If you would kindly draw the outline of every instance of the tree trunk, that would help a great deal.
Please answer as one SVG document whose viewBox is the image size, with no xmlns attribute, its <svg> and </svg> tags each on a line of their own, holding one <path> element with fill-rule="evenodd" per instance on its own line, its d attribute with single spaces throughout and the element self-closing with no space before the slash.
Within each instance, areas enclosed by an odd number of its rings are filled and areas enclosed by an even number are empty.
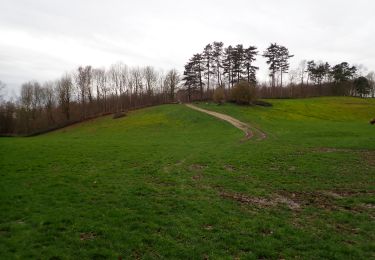
<svg viewBox="0 0 375 260">
<path fill-rule="evenodd" d="M 218 69 L 217 78 L 219 87 L 221 85 L 220 82 L 220 78 L 219 80 L 220 75 L 219 68 Z"/>
<path fill-rule="evenodd" d="M 207 71 L 208 75 L 208 78 L 207 91 L 208 92 L 210 88 L 210 66 L 208 62 L 208 73 Z"/>
<path fill-rule="evenodd" d="M 280 71 L 280 86 L 283 87 L 283 72 L 281 68 Z"/>
<path fill-rule="evenodd" d="M 248 76 L 247 74 L 248 78 L 248 83 L 250 83 L 250 71 L 248 66 L 247 71 Z"/>
</svg>

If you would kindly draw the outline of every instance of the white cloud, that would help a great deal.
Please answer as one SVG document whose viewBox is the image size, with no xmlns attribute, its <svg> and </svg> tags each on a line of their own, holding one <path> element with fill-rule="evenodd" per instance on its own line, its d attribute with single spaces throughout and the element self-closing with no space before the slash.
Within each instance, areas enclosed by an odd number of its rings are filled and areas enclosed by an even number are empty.
<svg viewBox="0 0 375 260">
<path fill-rule="evenodd" d="M 354 64 L 364 63 L 369 69 L 375 69 L 375 19 L 372 13 L 375 6 L 373 0 L 342 1 L 338 0 L 318 0 L 314 1 L 300 0 L 264 0 L 200 1 L 196 0 L 184 1 L 161 0 L 157 1 L 85 0 L 80 1 L 66 0 L 49 1 L 45 0 L 0 0 L 0 80 L 4 81 L 10 88 L 15 89 L 24 81 L 33 79 L 42 81 L 59 77 L 65 71 L 69 71 L 82 64 L 90 64 L 96 66 L 106 66 L 120 60 L 130 65 L 144 65 L 148 64 L 164 69 L 175 67 L 180 70 L 191 55 L 202 50 L 207 43 L 216 40 L 222 41 L 227 45 L 241 43 L 245 45 L 257 45 L 261 53 L 270 42 L 277 42 L 288 47 L 295 56 L 292 61 L 292 66 L 297 64 L 302 59 L 314 59 L 336 63 L 344 60 Z M 265 61 L 260 56 L 256 64 L 261 67 L 258 77 L 263 81 L 267 74 Z"/>
</svg>

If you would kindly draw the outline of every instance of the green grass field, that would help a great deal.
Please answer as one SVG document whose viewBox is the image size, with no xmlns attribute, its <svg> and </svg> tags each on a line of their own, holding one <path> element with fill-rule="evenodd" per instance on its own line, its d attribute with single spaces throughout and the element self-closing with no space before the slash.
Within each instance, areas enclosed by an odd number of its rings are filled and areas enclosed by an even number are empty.
<svg viewBox="0 0 375 260">
<path fill-rule="evenodd" d="M 131 112 L 128 117 L 114 120 L 110 117 L 101 118 L 36 137 L 22 138 L 0 138 L 0 259 L 114 259 L 121 258 L 256 259 L 366 259 L 375 258 L 375 127 L 367 122 L 375 116 L 375 100 L 351 98 L 317 98 L 294 100 L 269 100 L 274 107 L 247 107 L 228 104 L 220 106 L 202 103 L 198 105 L 204 108 L 224 113 L 260 128 L 267 133 L 267 138 L 261 141 L 256 138 L 243 142 L 243 133 L 226 122 L 180 105 L 165 105 Z"/>
</svg>

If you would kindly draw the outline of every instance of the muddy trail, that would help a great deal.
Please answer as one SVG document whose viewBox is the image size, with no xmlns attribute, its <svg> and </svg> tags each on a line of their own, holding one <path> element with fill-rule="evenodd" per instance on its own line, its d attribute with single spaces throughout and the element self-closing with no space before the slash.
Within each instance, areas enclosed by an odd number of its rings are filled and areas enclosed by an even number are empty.
<svg viewBox="0 0 375 260">
<path fill-rule="evenodd" d="M 200 108 L 192 104 L 184 104 L 188 107 L 195 110 L 208 114 L 217 118 L 225 121 L 231 124 L 245 133 L 245 140 L 251 139 L 251 138 L 255 137 L 259 140 L 263 140 L 267 137 L 266 133 L 257 128 L 254 127 L 250 125 L 240 121 L 228 115 L 208 110 Z"/>
</svg>

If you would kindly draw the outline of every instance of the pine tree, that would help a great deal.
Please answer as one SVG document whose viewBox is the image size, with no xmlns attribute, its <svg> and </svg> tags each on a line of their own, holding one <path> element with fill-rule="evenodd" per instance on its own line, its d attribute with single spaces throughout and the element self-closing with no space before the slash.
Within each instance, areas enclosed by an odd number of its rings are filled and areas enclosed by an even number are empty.
<svg viewBox="0 0 375 260">
<path fill-rule="evenodd" d="M 356 72 L 357 72 L 357 68 L 354 66 L 350 67 L 350 66 L 347 62 L 343 62 L 341 63 L 336 65 L 332 68 L 331 73 L 336 84 L 348 81 L 353 78 Z"/>
<path fill-rule="evenodd" d="M 267 58 L 267 64 L 269 64 L 269 68 L 270 72 L 269 76 L 271 77 L 271 84 L 273 89 L 275 86 L 275 75 L 279 68 L 279 46 L 275 43 L 274 43 L 270 45 L 263 54 L 263 57 Z"/>
<path fill-rule="evenodd" d="M 203 91 L 204 93 L 203 86 L 204 84 L 202 79 L 202 75 L 204 72 L 204 66 L 203 62 L 204 62 L 202 55 L 203 54 L 195 54 L 191 60 L 193 68 L 194 71 L 197 79 L 195 80 L 198 82 L 199 82 L 200 91 L 200 95 L 201 101 L 203 98 Z"/>
<path fill-rule="evenodd" d="M 257 48 L 254 46 L 250 46 L 250 47 L 244 50 L 244 66 L 246 73 L 248 83 L 252 83 L 255 84 L 256 82 L 256 72 L 259 68 L 255 66 L 252 65 L 253 63 L 256 59 L 255 57 L 258 53 Z"/>
<path fill-rule="evenodd" d="M 309 77 L 313 82 L 319 86 L 319 91 L 321 91 L 321 89 L 320 89 L 324 80 L 325 79 L 329 78 L 330 74 L 330 66 L 328 62 L 324 63 L 316 64 L 314 60 L 310 61 L 309 60 L 307 69 L 309 76 Z"/>
<path fill-rule="evenodd" d="M 314 72 L 316 65 L 314 60 L 312 60 L 307 62 L 307 72 L 308 74 L 307 85 L 309 84 L 309 80 L 315 81 L 314 80 Z"/>
<path fill-rule="evenodd" d="M 267 58 L 267 64 L 269 64 L 270 76 L 272 80 L 272 86 L 274 89 L 275 85 L 275 78 L 276 72 L 280 72 L 281 80 L 281 87 L 282 85 L 282 80 L 283 74 L 288 72 L 289 68 L 289 59 L 295 55 L 289 55 L 289 51 L 286 47 L 273 43 L 266 50 L 263 54 L 264 55 L 262 56 Z"/>
<path fill-rule="evenodd" d="M 191 97 L 194 92 L 195 92 L 197 87 L 199 86 L 200 98 L 203 99 L 203 92 L 204 92 L 203 88 L 204 84 L 202 78 L 203 78 L 204 66 L 204 60 L 201 53 L 200 55 L 199 53 L 193 56 L 185 66 L 184 77 L 183 79 L 185 82 L 186 89 L 188 93 L 188 98 L 190 102 L 191 98 Z"/>
<path fill-rule="evenodd" d="M 325 73 L 324 72 L 325 76 L 325 80 L 328 82 L 331 82 L 331 76 L 330 78 L 331 72 L 330 74 L 331 68 L 331 67 L 329 63 L 327 61 L 324 65 L 324 69 Z"/>
<path fill-rule="evenodd" d="M 233 48 L 230 44 L 228 47 L 224 49 L 224 53 L 223 68 L 223 74 L 228 76 L 228 86 L 229 88 L 233 87 L 233 77 L 232 79 L 233 71 Z"/>
<path fill-rule="evenodd" d="M 361 98 L 370 94 L 371 90 L 371 86 L 367 78 L 362 76 L 357 78 L 353 81 L 354 88 L 356 92 Z"/>
<path fill-rule="evenodd" d="M 290 64 L 289 63 L 289 59 L 295 55 L 289 55 L 289 51 L 286 47 L 282 46 L 278 46 L 278 51 L 279 55 L 278 60 L 279 60 L 278 64 L 281 78 L 281 86 L 282 88 L 283 78 L 283 74 L 288 72 Z"/>
<path fill-rule="evenodd" d="M 221 75 L 221 71 L 223 67 L 222 61 L 223 57 L 223 42 L 214 42 L 213 45 L 213 69 L 215 74 L 216 74 L 217 79 L 217 83 L 220 87 L 222 84 Z"/>
<path fill-rule="evenodd" d="M 185 81 L 184 85 L 187 92 L 188 98 L 188 102 L 192 101 L 191 100 L 191 97 L 196 88 L 197 82 L 198 84 L 198 79 L 196 73 L 196 72 L 194 69 L 194 63 L 192 60 L 188 60 L 190 61 L 184 66 L 183 81 Z"/>
<path fill-rule="evenodd" d="M 210 76 L 215 73 L 212 70 L 213 53 L 213 49 L 211 44 L 209 44 L 204 48 L 203 55 L 205 62 L 206 67 L 205 69 L 205 73 L 204 73 L 207 79 L 207 91 L 209 91 L 210 87 Z"/>
<path fill-rule="evenodd" d="M 236 77 L 236 81 L 238 84 L 242 77 L 243 71 L 244 53 L 244 49 L 242 44 L 238 44 L 233 50 L 233 76 Z"/>
</svg>

